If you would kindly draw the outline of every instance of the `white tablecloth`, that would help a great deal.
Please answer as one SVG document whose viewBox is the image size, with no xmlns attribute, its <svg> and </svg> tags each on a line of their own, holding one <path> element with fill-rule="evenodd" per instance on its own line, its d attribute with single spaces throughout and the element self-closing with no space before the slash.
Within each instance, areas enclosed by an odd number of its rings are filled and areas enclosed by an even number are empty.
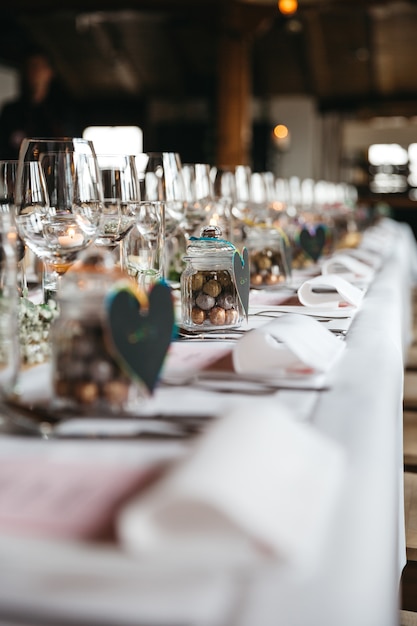
<svg viewBox="0 0 417 626">
<path fill-rule="evenodd" d="M 405 561 L 402 479 L 402 405 L 404 356 L 410 341 L 410 290 L 416 279 L 416 254 L 414 238 L 406 224 L 387 223 L 394 245 L 388 250 L 381 269 L 369 289 L 350 327 L 343 356 L 328 375 L 329 391 L 306 396 L 296 391 L 282 393 L 283 401 L 292 406 L 319 431 L 340 444 L 346 453 L 347 470 L 336 512 L 318 565 L 307 575 L 301 576 L 281 563 L 261 564 L 251 570 L 238 571 L 234 577 L 230 571 L 191 572 L 177 571 L 174 564 L 137 559 L 123 552 L 116 546 L 18 538 L 5 534 L 0 534 L 0 620 L 14 617 L 38 624 L 109 624 L 120 626 L 161 625 L 226 626 L 392 626 L 397 623 L 399 580 Z M 0 458 L 23 458 L 44 454 L 135 465 L 143 462 L 145 457 L 178 458 L 185 452 L 182 443 L 152 444 L 141 442 L 80 441 L 76 442 L 48 441 L 2 437 L 0 441 Z"/>
</svg>

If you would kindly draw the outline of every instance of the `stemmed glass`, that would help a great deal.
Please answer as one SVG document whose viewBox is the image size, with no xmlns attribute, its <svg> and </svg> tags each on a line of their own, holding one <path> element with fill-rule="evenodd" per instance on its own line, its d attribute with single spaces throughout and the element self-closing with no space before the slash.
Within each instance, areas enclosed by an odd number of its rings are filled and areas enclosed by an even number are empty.
<svg viewBox="0 0 417 626">
<path fill-rule="evenodd" d="M 234 205 L 236 197 L 236 184 L 235 175 L 233 169 L 213 166 L 210 172 L 210 176 L 212 181 L 215 204 L 215 212 L 211 221 L 216 220 L 216 225 L 220 226 L 222 230 L 224 238 L 229 240 L 233 240 L 233 226 L 232 209 Z"/>
<path fill-rule="evenodd" d="M 164 203 L 156 201 L 142 201 L 137 204 L 134 225 L 122 242 L 124 267 L 130 276 L 134 276 L 142 289 L 147 290 L 158 280 L 164 277 L 165 272 L 164 267 L 164 214 Z"/>
<path fill-rule="evenodd" d="M 94 245 L 106 247 L 111 250 L 119 248 L 119 262 L 123 266 L 123 248 L 120 244 L 135 224 L 137 208 L 141 198 L 139 182 L 134 155 L 104 155 L 98 154 L 97 160 L 101 176 L 103 191 L 103 212 L 101 226 Z"/>
<path fill-rule="evenodd" d="M 250 167 L 245 165 L 237 165 L 235 168 L 235 199 L 232 210 L 233 220 L 233 242 L 237 247 L 241 247 L 245 244 L 247 227 L 251 225 L 253 218 L 254 209 L 252 200 L 251 183 L 252 172 Z"/>
<path fill-rule="evenodd" d="M 199 236 L 199 229 L 204 223 L 208 224 L 214 211 L 214 193 L 212 181 L 210 177 L 210 165 L 201 163 L 187 163 L 182 166 L 185 191 L 186 202 L 184 206 L 184 215 L 181 224 L 183 229 L 188 237 L 195 236 Z"/>
<path fill-rule="evenodd" d="M 184 215 L 184 209 L 186 201 L 181 159 L 178 153 L 170 152 L 149 152 L 140 154 L 136 157 L 137 169 L 139 177 L 142 201 L 158 201 L 164 203 L 165 243 L 165 259 L 163 264 L 165 269 L 165 278 L 178 278 L 181 271 L 181 258 L 185 247 L 184 234 L 180 226 Z"/>
<path fill-rule="evenodd" d="M 16 184 L 16 223 L 19 234 L 28 246 L 44 263 L 44 296 L 46 300 L 56 291 L 59 278 L 76 259 L 80 252 L 93 242 L 100 227 L 102 208 L 102 193 L 101 180 L 96 157 L 87 150 L 72 150 L 69 144 L 57 152 L 51 150 L 24 152 L 24 146 L 19 163 Z"/>
<path fill-rule="evenodd" d="M 13 217 L 13 212 L 15 200 L 15 187 L 18 163 L 18 160 L 0 160 L 0 213 L 10 213 Z M 21 238 L 17 235 L 16 240 L 16 247 L 17 261 L 19 268 L 20 290 L 22 294 L 27 294 L 27 280 L 25 264 L 25 245 Z"/>
</svg>

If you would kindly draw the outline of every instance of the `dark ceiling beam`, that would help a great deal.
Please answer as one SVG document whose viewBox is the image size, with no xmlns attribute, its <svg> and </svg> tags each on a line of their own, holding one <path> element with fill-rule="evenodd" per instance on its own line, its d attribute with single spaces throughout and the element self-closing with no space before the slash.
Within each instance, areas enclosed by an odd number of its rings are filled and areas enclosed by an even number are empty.
<svg viewBox="0 0 417 626">
<path fill-rule="evenodd" d="M 304 26 L 306 35 L 306 62 L 308 66 L 306 73 L 310 78 L 310 87 L 313 94 L 328 93 L 331 85 L 331 73 L 326 52 L 323 29 L 318 9 L 314 8 L 304 12 Z"/>
</svg>

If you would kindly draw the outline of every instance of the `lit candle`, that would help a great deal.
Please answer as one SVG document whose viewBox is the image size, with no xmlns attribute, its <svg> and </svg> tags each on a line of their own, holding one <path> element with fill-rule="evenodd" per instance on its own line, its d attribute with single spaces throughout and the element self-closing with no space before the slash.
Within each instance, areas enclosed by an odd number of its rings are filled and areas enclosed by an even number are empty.
<svg viewBox="0 0 417 626">
<path fill-rule="evenodd" d="M 82 234 L 76 232 L 74 228 L 68 228 L 67 233 L 58 237 L 58 242 L 61 247 L 66 248 L 70 248 L 79 246 L 83 243 L 84 239 Z"/>
</svg>

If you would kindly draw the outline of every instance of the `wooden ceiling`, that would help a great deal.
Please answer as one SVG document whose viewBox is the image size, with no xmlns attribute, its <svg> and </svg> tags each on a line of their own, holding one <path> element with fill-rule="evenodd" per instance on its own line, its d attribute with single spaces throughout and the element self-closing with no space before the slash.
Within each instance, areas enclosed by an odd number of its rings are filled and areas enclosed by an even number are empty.
<svg viewBox="0 0 417 626">
<path fill-rule="evenodd" d="M 358 117 L 378 115 L 417 115 L 417 4 L 415 0 L 396 1 L 370 0 L 299 0 L 299 9 L 292 18 L 284 18 L 278 11 L 274 0 L 60 0 L 10 0 L 0 3 L 0 63 L 17 65 L 27 42 L 39 43 L 49 52 L 67 89 L 78 99 L 157 98 L 192 99 L 211 98 L 216 89 L 218 70 L 218 44 L 220 33 L 232 23 L 236 36 L 245 36 L 250 47 L 253 95 L 262 100 L 284 95 L 308 95 L 316 98 L 320 109 L 347 111 Z M 232 13 L 235 21 L 224 19 Z"/>
</svg>

